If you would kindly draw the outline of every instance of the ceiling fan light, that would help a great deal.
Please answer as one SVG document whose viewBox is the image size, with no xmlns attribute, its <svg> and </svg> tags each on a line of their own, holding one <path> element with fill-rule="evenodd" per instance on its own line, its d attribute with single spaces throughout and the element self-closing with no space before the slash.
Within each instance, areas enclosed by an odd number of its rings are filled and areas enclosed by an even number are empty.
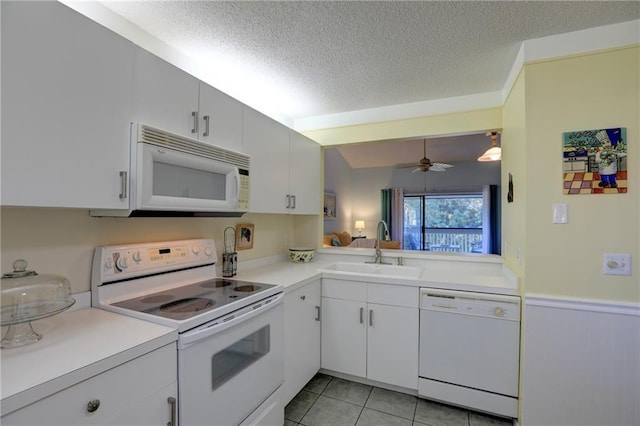
<svg viewBox="0 0 640 426">
<path fill-rule="evenodd" d="M 501 159 L 501 147 L 498 147 L 494 146 L 486 151 L 483 155 L 478 158 L 477 161 L 481 162 L 496 161 L 500 161 Z"/>
</svg>

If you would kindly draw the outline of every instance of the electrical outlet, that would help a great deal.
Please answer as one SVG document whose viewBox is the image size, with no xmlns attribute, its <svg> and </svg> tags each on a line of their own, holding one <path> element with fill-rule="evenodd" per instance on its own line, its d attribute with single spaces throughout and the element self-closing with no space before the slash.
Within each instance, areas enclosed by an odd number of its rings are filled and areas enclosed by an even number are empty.
<svg viewBox="0 0 640 426">
<path fill-rule="evenodd" d="M 605 253 L 603 257 L 603 274 L 608 275 L 631 275 L 631 255 L 627 253 Z"/>
</svg>

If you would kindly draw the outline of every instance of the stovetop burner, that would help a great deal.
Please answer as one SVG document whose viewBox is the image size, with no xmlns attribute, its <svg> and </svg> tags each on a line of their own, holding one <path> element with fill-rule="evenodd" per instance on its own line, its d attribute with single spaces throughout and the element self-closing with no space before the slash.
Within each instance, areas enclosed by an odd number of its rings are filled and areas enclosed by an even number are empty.
<svg viewBox="0 0 640 426">
<path fill-rule="evenodd" d="M 184 320 L 254 295 L 274 286 L 270 284 L 262 284 L 219 278 L 177 287 L 112 304 L 122 308 L 175 320 Z"/>
</svg>

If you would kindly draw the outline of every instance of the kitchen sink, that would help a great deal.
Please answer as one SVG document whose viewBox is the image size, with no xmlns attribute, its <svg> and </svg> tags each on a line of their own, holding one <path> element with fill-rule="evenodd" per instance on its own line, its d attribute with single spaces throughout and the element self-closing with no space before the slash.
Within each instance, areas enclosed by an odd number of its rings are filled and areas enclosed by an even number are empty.
<svg viewBox="0 0 640 426">
<path fill-rule="evenodd" d="M 400 278 L 407 278 L 418 279 L 422 274 L 423 268 L 419 267 L 403 266 L 378 264 L 360 263 L 339 262 L 323 268 L 326 272 L 337 272 L 359 274 L 380 276 Z"/>
</svg>

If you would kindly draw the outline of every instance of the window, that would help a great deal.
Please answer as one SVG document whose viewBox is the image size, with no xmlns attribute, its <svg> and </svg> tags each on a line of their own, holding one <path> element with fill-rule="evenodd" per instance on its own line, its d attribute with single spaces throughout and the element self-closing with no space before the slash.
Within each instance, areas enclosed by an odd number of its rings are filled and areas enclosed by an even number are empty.
<svg viewBox="0 0 640 426">
<path fill-rule="evenodd" d="M 483 219 L 483 194 L 475 194 L 453 195 L 404 195 L 404 250 L 427 250 L 451 252 L 469 252 L 482 253 Z"/>
</svg>

